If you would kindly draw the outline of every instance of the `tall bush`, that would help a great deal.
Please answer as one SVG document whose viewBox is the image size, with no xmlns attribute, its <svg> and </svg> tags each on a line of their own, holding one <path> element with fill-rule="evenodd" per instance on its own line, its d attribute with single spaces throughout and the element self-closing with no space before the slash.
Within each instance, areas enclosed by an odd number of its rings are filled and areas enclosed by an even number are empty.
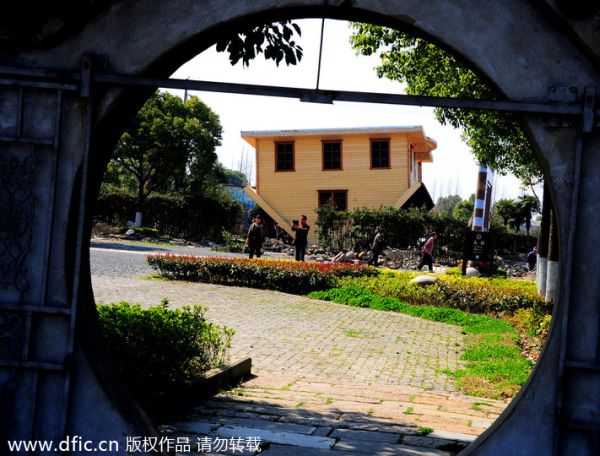
<svg viewBox="0 0 600 456">
<path fill-rule="evenodd" d="M 208 195 L 150 195 L 145 203 L 144 216 L 145 225 L 157 228 L 162 235 L 200 241 L 208 239 L 213 240 L 220 240 L 222 230 L 231 230 L 241 217 L 242 207 L 228 195 L 223 192 L 217 192 Z M 125 225 L 135 212 L 136 196 L 123 192 L 112 192 L 100 195 L 95 208 L 95 219 L 114 225 Z"/>
<path fill-rule="evenodd" d="M 449 216 L 435 213 L 416 208 L 404 209 L 383 206 L 378 209 L 357 208 L 353 211 L 342 211 L 336 212 L 327 206 L 317 209 L 317 233 L 320 245 L 333 251 L 348 250 L 361 250 L 369 248 L 377 228 L 382 226 L 385 230 L 386 243 L 390 246 L 401 249 L 409 249 L 417 247 L 419 240 L 434 230 L 439 234 L 439 245 L 447 246 L 449 250 L 456 252 L 462 252 L 464 245 L 465 234 L 468 228 L 464 223 Z M 497 247 L 500 253 L 527 252 L 535 242 L 535 238 L 521 234 L 497 233 Z"/>
</svg>

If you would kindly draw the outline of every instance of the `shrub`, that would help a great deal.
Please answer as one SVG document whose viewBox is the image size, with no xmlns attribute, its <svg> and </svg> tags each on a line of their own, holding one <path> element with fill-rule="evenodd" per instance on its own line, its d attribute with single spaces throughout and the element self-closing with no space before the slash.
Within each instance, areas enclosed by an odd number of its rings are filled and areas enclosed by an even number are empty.
<svg viewBox="0 0 600 456">
<path fill-rule="evenodd" d="M 224 243 L 223 245 L 218 245 L 213 247 L 213 250 L 221 252 L 241 253 L 247 250 L 244 242 L 240 240 L 235 239 L 233 235 L 226 231 L 222 231 L 222 236 Z"/>
<path fill-rule="evenodd" d="M 480 271 L 484 277 L 507 278 L 508 278 L 508 274 L 506 270 L 498 269 L 493 271 L 488 272 L 484 271 Z M 452 267 L 445 270 L 445 275 L 456 276 L 462 276 L 462 267 Z"/>
<path fill-rule="evenodd" d="M 520 309 L 515 312 L 510 321 L 518 328 L 531 337 L 535 337 L 545 335 L 549 330 L 551 322 L 551 316 L 543 313 L 536 309 L 529 308 L 531 309 Z"/>
<path fill-rule="evenodd" d="M 317 209 L 317 233 L 320 245 L 335 251 L 346 249 L 361 250 L 369 248 L 377 227 L 384 227 L 386 235 L 386 243 L 390 246 L 402 249 L 416 248 L 419 239 L 434 231 L 438 233 L 440 238 L 439 245 L 444 245 L 454 252 L 462 252 L 465 240 L 466 224 L 451 217 L 415 208 L 405 209 L 384 206 L 377 209 L 358 208 L 353 211 L 342 211 L 336 212 L 327 206 Z M 537 242 L 535 237 L 526 234 L 508 233 L 495 233 L 495 247 L 499 253 L 526 252 Z"/>
<path fill-rule="evenodd" d="M 120 233 L 123 234 L 130 230 L 133 230 L 135 235 L 147 237 L 154 237 L 154 238 L 158 237 L 158 231 L 156 228 L 144 227 L 132 227 L 127 226 L 119 228 Z"/>
<path fill-rule="evenodd" d="M 155 228 L 163 235 L 197 241 L 209 239 L 219 241 L 223 230 L 231 230 L 239 220 L 242 214 L 242 209 L 239 203 L 235 202 L 230 195 L 225 192 L 215 192 L 208 195 L 171 195 L 151 194 L 145 202 L 143 213 L 143 224 Z M 136 196 L 125 192 L 113 192 L 100 195 L 95 207 L 95 218 L 112 225 L 126 225 L 128 220 L 132 218 L 136 211 Z"/>
<path fill-rule="evenodd" d="M 357 285 L 371 291 L 376 294 L 382 296 L 397 298 L 411 304 L 423 304 L 441 307 L 450 307 L 474 313 L 494 314 L 503 313 L 511 314 L 519 309 L 530 308 L 544 314 L 550 313 L 551 309 L 537 293 L 535 285 L 530 282 L 499 278 L 467 278 L 460 276 L 435 276 L 439 279 L 436 284 L 426 287 L 422 287 L 409 282 L 418 274 L 406 272 L 389 272 L 375 277 L 339 278 L 337 282 L 339 286 Z"/>
<path fill-rule="evenodd" d="M 113 356 L 117 368 L 128 383 L 142 404 L 151 408 L 156 405 L 157 396 L 168 394 L 194 379 L 198 374 L 225 363 L 234 330 L 207 322 L 204 315 L 205 309 L 198 305 L 176 309 L 168 309 L 168 300 L 164 299 L 161 305 L 143 309 L 137 304 L 131 304 L 125 301 L 108 305 L 98 305 L 98 311 L 101 328 Z"/>
<path fill-rule="evenodd" d="M 149 264 L 162 275 L 171 279 L 196 281 L 201 282 L 277 290 L 298 294 L 303 294 L 315 290 L 327 289 L 334 286 L 336 277 L 345 276 L 353 277 L 378 275 L 377 269 L 368 266 L 339 263 L 314 263 L 283 260 L 228 258 L 214 258 L 174 255 L 149 255 L 147 259 Z"/>
</svg>

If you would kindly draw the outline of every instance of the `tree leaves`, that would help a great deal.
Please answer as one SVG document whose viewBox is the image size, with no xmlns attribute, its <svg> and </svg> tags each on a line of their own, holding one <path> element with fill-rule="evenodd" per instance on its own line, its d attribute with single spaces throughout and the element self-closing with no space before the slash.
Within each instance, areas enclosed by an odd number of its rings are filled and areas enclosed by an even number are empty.
<svg viewBox="0 0 600 456">
<path fill-rule="evenodd" d="M 352 23 L 354 31 L 350 43 L 357 53 L 368 56 L 379 52 L 380 64 L 376 69 L 378 76 L 405 83 L 407 94 L 447 97 L 456 97 L 476 99 L 497 99 L 499 94 L 479 78 L 473 71 L 447 51 L 420 38 L 416 38 L 398 31 L 368 24 Z M 512 173 L 520 179 L 529 183 L 539 181 L 542 175 L 533 150 L 514 116 L 507 113 L 444 108 L 436 108 L 435 114 L 440 123 L 463 129 L 463 138 L 479 162 L 490 166 L 500 174 Z"/>
<path fill-rule="evenodd" d="M 301 36 L 301 30 L 298 25 L 288 20 L 270 24 L 266 24 L 239 31 L 217 41 L 216 46 L 217 52 L 228 52 L 231 65 L 235 65 L 241 60 L 244 67 L 248 67 L 251 61 L 262 53 L 265 59 L 275 61 L 277 66 L 284 60 L 287 66 L 296 64 L 303 58 L 303 48 L 293 39 L 295 35 Z"/>
</svg>

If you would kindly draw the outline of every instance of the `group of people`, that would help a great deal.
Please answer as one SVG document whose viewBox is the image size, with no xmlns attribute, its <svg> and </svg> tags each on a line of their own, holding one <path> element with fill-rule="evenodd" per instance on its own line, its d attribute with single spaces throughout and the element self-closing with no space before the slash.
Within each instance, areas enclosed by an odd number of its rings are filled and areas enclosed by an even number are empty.
<svg viewBox="0 0 600 456">
<path fill-rule="evenodd" d="M 438 238 L 437 232 L 432 232 L 427 238 L 421 249 L 421 260 L 417 269 L 420 270 L 426 265 L 431 273 L 433 270 L 433 253 L 435 242 Z M 372 257 L 368 264 L 374 266 L 378 266 L 379 256 L 382 253 L 386 246 L 385 239 L 385 230 L 381 227 L 378 228 L 371 247 Z"/>
<path fill-rule="evenodd" d="M 291 243 L 295 248 L 295 261 L 304 261 L 308 242 L 308 235 L 310 227 L 307 223 L 307 216 L 301 215 L 299 220 L 293 220 L 291 229 L 295 234 Z M 263 222 L 261 216 L 257 215 L 250 226 L 247 235 L 246 244 L 250 260 L 254 257 L 260 258 L 265 238 Z M 433 252 L 436 241 L 438 237 L 437 233 L 433 232 L 428 237 L 421 249 L 422 256 L 417 270 L 421 270 L 423 266 L 428 266 L 429 271 L 433 271 Z M 379 256 L 386 247 L 384 228 L 378 228 L 371 247 L 372 257 L 368 263 L 374 266 L 378 266 Z"/>
<path fill-rule="evenodd" d="M 308 234 L 310 227 L 307 223 L 307 216 L 301 215 L 299 220 L 293 220 L 291 229 L 295 234 L 291 243 L 295 248 L 295 261 L 305 261 L 306 248 L 308 243 Z M 246 240 L 246 245 L 248 249 L 250 260 L 254 257 L 260 258 L 265 238 L 264 228 L 262 218 L 259 213 L 254 219 L 249 228 Z"/>
</svg>

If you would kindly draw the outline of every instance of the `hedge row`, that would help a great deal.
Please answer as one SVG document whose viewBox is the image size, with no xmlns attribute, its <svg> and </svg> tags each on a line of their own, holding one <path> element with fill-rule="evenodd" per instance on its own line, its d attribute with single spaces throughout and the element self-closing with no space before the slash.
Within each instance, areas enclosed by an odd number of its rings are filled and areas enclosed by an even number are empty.
<svg viewBox="0 0 600 456">
<path fill-rule="evenodd" d="M 214 258 L 174 255 L 147 255 L 147 262 L 162 275 L 170 279 L 183 280 L 275 290 L 298 294 L 305 294 L 311 291 L 327 289 L 334 286 L 337 278 L 343 276 L 353 277 L 374 276 L 379 274 L 378 269 L 367 266 L 338 263 L 329 263 L 325 264 L 282 260 L 233 258 Z"/>
<path fill-rule="evenodd" d="M 495 315 L 502 313 L 512 314 L 519 309 L 533 309 L 537 312 L 547 314 L 551 313 L 551 309 L 537 293 L 534 284 L 529 282 L 494 278 L 467 278 L 460 276 L 450 276 L 436 275 L 437 283 L 426 287 L 419 286 L 410 282 L 417 274 L 411 273 L 394 272 L 381 274 L 376 277 L 343 278 L 338 279 L 338 286 L 359 286 L 380 296 L 396 298 L 410 304 L 453 308 L 472 313 Z"/>
<path fill-rule="evenodd" d="M 317 232 L 320 246 L 336 251 L 345 250 L 353 250 L 358 251 L 370 248 L 377 227 L 383 227 L 385 231 L 386 242 L 389 246 L 401 249 L 408 249 L 415 248 L 421 239 L 434 231 L 440 235 L 438 245 L 446 246 L 453 252 L 463 252 L 465 235 L 467 228 L 464 223 L 447 216 L 437 214 L 420 209 L 401 209 L 390 207 L 383 207 L 374 210 L 363 208 L 359 208 L 352 211 L 341 211 L 335 212 L 326 206 L 317 210 Z M 501 254 L 507 253 L 528 252 L 536 243 L 536 238 L 525 234 L 498 232 L 494 234 L 497 242 L 496 247 Z"/>
<path fill-rule="evenodd" d="M 164 299 L 161 305 L 143 309 L 139 305 L 123 302 L 97 306 L 101 328 L 118 370 L 140 402 L 147 408 L 154 411 L 161 406 L 158 400 L 161 396 L 172 394 L 195 378 L 198 374 L 225 363 L 234 330 L 207 322 L 204 315 L 205 309 L 201 306 L 186 307 L 178 309 L 168 309 L 168 300 Z"/>
<path fill-rule="evenodd" d="M 143 225 L 156 228 L 161 235 L 197 241 L 209 240 L 220 241 L 222 230 L 231 230 L 240 219 L 242 212 L 241 206 L 225 193 L 212 195 L 150 195 L 146 201 L 143 213 Z M 136 208 L 136 195 L 120 192 L 100 194 L 95 209 L 95 219 L 113 225 L 126 225 L 128 220 L 132 220 L 135 216 Z"/>
</svg>

